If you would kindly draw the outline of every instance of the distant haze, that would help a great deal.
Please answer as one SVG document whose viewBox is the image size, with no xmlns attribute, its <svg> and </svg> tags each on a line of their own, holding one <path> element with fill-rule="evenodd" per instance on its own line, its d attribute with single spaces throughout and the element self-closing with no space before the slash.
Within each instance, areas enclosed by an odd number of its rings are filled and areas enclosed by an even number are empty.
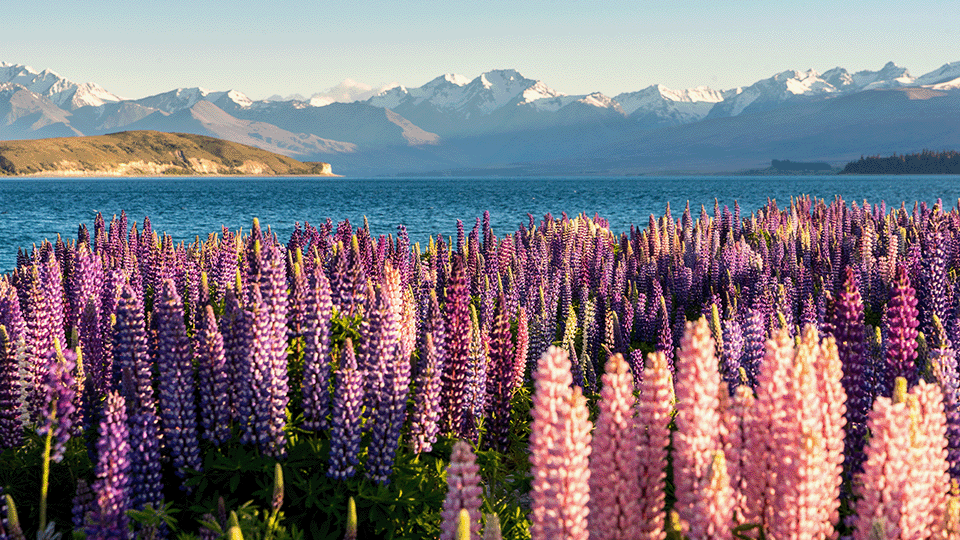
<svg viewBox="0 0 960 540">
<path fill-rule="evenodd" d="M 141 98 L 169 88 L 200 86 L 217 90 L 237 89 L 254 99 L 295 95 L 342 101 L 359 98 L 394 83 L 417 88 L 442 73 L 459 73 L 471 78 L 492 69 L 513 68 L 566 94 L 602 93 L 611 96 L 660 83 L 675 90 L 703 85 L 720 90 L 746 85 L 784 69 L 826 71 L 838 65 L 853 71 L 877 70 L 891 60 L 917 74 L 930 72 L 947 60 L 960 58 L 960 29 L 955 25 L 956 1 L 922 0 L 908 4 L 869 0 L 855 3 L 789 0 L 784 2 L 685 2 L 615 0 L 603 3 L 535 0 L 518 3 L 505 0 L 400 2 L 384 0 L 334 3 L 297 0 L 266 5 L 252 0 L 215 1 L 171 0 L 161 3 L 138 0 L 103 0 L 95 4 L 68 0 L 53 2 L 12 2 L 4 7 L 5 30 L 0 35 L 0 56 L 3 60 L 52 68 L 73 81 L 94 81 L 120 97 Z"/>
</svg>

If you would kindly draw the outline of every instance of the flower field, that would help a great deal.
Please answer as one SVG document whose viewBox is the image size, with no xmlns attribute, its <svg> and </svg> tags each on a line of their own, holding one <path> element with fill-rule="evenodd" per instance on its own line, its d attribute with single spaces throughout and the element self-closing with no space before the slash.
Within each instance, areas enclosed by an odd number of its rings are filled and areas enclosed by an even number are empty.
<svg viewBox="0 0 960 540">
<path fill-rule="evenodd" d="M 747 215 L 719 205 L 650 217 L 647 226 L 616 232 L 600 216 L 544 216 L 498 238 L 486 216 L 448 236 L 412 245 L 402 225 L 394 236 L 372 237 L 366 224 L 301 224 L 284 240 L 254 221 L 250 230 L 221 230 L 187 245 L 120 216 L 20 252 L 15 270 L 0 278 L 0 540 L 34 538 L 364 538 L 651 539 L 960 539 L 960 386 L 954 343 L 960 343 L 960 208 L 871 205 L 797 197 L 782 209 L 773 201 Z"/>
</svg>

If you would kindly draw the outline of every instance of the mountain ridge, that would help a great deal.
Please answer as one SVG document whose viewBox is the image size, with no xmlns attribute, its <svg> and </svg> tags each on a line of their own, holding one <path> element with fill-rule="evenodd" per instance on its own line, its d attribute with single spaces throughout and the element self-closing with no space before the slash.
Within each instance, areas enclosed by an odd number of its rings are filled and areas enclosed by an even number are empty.
<svg viewBox="0 0 960 540">
<path fill-rule="evenodd" d="M 212 91 L 199 87 L 180 88 L 133 100 L 125 100 L 92 83 L 76 84 L 48 70 L 40 71 L 17 64 L 0 63 L 0 140 L 95 135 L 124 130 L 144 129 L 219 137 L 305 160 L 337 161 L 339 170 L 354 175 L 390 175 L 462 168 L 497 167 L 530 164 L 612 161 L 615 165 L 589 167 L 625 173 L 650 171 L 677 159 L 675 166 L 701 170 L 704 156 L 710 155 L 715 168 L 725 171 L 757 153 L 735 140 L 712 132 L 712 121 L 735 117 L 739 138 L 777 153 L 763 158 L 840 161 L 845 155 L 861 153 L 857 140 L 875 138 L 871 130 L 892 128 L 873 109 L 888 107 L 901 97 L 920 102 L 915 108 L 926 125 L 893 114 L 910 129 L 898 134 L 900 145 L 891 140 L 889 151 L 908 152 L 934 128 L 950 141 L 954 132 L 940 123 L 936 114 L 955 117 L 960 114 L 951 96 L 960 91 L 960 62 L 952 62 L 919 77 L 890 61 L 878 70 L 852 72 L 838 66 L 825 72 L 785 70 L 745 86 L 720 91 L 706 86 L 676 90 L 658 84 L 610 97 L 600 92 L 571 96 L 511 69 L 495 69 L 471 78 L 449 73 L 435 77 L 420 87 L 390 86 L 373 93 L 372 87 L 351 81 L 310 98 L 253 100 L 238 90 Z M 828 115 L 832 109 L 818 105 L 853 96 L 862 96 L 846 103 L 843 114 L 870 119 L 859 124 L 841 118 L 844 131 L 835 130 L 827 116 L 817 123 L 825 139 L 818 144 L 810 133 L 804 141 L 790 140 L 791 127 L 774 121 L 791 109 L 802 109 L 813 115 Z M 660 163 L 631 157 L 630 149 L 640 146 L 659 147 L 658 140 L 672 140 L 674 146 L 662 150 Z M 330 101 L 333 96 L 367 96 L 350 102 Z M 709 136 L 727 151 L 711 152 Z M 866 95 L 872 92 L 896 92 L 876 99 Z M 834 154 L 822 154 L 816 146 L 834 148 Z"/>
</svg>

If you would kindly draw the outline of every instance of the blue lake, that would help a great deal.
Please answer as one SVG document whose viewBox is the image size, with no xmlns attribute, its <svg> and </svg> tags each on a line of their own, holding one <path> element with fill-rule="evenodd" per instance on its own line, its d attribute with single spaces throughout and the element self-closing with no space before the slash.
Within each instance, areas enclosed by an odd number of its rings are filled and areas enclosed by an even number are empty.
<svg viewBox="0 0 960 540">
<path fill-rule="evenodd" d="M 546 213 L 575 215 L 582 212 L 607 218 L 615 232 L 626 231 L 631 224 L 645 226 L 651 213 L 661 215 L 669 202 L 676 219 L 689 201 L 696 217 L 702 204 L 711 212 L 715 199 L 731 207 L 738 200 L 745 216 L 774 197 L 782 208 L 795 196 L 807 194 L 829 200 L 838 195 L 849 201 L 886 202 L 888 207 L 916 201 L 934 202 L 941 197 L 946 208 L 952 208 L 960 196 L 960 176 L 697 176 L 693 177 L 435 178 L 56 178 L 0 179 L 0 273 L 14 268 L 17 249 L 58 236 L 75 237 L 79 222 L 91 228 L 98 210 L 108 220 L 123 209 L 132 223 L 149 216 L 154 230 L 168 233 L 177 240 L 191 240 L 226 227 L 248 229 L 253 218 L 258 217 L 263 227 L 270 226 L 285 242 L 297 221 L 319 224 L 327 219 L 361 224 L 365 215 L 374 234 L 395 233 L 398 225 L 405 224 L 412 241 L 425 241 L 430 234 L 456 235 L 456 219 L 462 219 L 468 231 L 485 210 L 490 211 L 492 228 L 498 236 L 512 232 L 532 214 L 538 218 Z"/>
</svg>

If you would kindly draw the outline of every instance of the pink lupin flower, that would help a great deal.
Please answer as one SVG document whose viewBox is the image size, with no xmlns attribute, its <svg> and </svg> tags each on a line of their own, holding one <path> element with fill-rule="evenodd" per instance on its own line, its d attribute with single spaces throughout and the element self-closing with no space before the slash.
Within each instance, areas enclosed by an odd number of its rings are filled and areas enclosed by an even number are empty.
<svg viewBox="0 0 960 540">
<path fill-rule="evenodd" d="M 823 418 L 823 434 L 825 445 L 825 455 L 821 462 L 824 470 L 824 483 L 822 487 L 822 496 L 824 520 L 822 524 L 824 538 L 836 539 L 836 525 L 839 520 L 840 490 L 844 457 L 847 396 L 842 384 L 843 371 L 836 340 L 829 336 L 820 343 L 820 349 L 814 364 L 814 371 L 817 375 L 819 401 Z"/>
<path fill-rule="evenodd" d="M 789 414 L 785 407 L 786 397 L 789 391 L 787 384 L 795 356 L 794 342 L 785 329 L 774 332 L 773 339 L 767 340 L 761 369 L 758 379 L 757 397 L 753 412 L 745 418 L 744 433 L 744 445 L 740 455 L 742 485 L 742 492 L 747 504 L 743 518 L 745 522 L 758 524 L 765 529 L 776 519 L 774 515 L 775 478 L 780 465 L 778 461 L 779 442 L 774 440 L 774 435 Z"/>
<path fill-rule="evenodd" d="M 745 475 L 746 465 L 744 459 L 748 442 L 746 434 L 746 429 L 756 401 L 753 391 L 749 386 L 742 384 L 737 387 L 732 398 L 728 397 L 725 392 L 720 393 L 722 420 L 726 429 L 726 434 L 723 440 L 727 471 L 734 497 L 734 520 L 736 524 L 744 524 L 748 503 L 744 491 L 746 487 L 746 479 Z"/>
<path fill-rule="evenodd" d="M 448 489 L 443 506 L 440 540 L 455 540 L 461 511 L 467 511 L 469 519 L 469 527 L 473 538 L 479 538 L 481 528 L 480 511 L 482 490 L 480 486 L 479 467 L 476 463 L 476 456 L 467 442 L 459 440 L 454 445 L 451 455 L 450 463 L 447 470 L 447 479 Z"/>
<path fill-rule="evenodd" d="M 633 540 L 639 536 L 639 492 L 638 459 L 639 431 L 634 428 L 633 411 L 634 401 L 632 376 L 622 355 L 618 353 L 610 356 L 606 366 L 606 373 L 601 377 L 603 384 L 590 462 L 590 537 L 599 540 Z"/>
<path fill-rule="evenodd" d="M 766 524 L 769 535 L 774 538 L 813 538 L 824 531 L 825 514 L 823 501 L 824 487 L 828 482 L 832 485 L 837 480 L 829 478 L 823 463 L 826 453 L 826 442 L 824 436 L 824 424 L 816 374 L 814 370 L 819 349 L 818 336 L 813 326 L 808 325 L 804 330 L 790 370 L 782 406 L 787 415 L 773 427 L 772 438 L 779 448 L 773 460 L 777 470 L 770 480 L 774 488 L 771 501 L 772 513 L 777 517 Z M 833 471 L 838 479 L 840 471 Z"/>
<path fill-rule="evenodd" d="M 724 489 L 711 490 L 711 482 L 720 480 L 711 477 L 711 471 L 716 467 L 715 458 L 717 452 L 722 452 L 722 438 L 724 429 L 720 416 L 719 393 L 721 389 L 715 345 L 705 317 L 695 322 L 688 322 L 677 354 L 676 367 L 677 381 L 676 385 L 677 411 L 675 422 L 677 430 L 674 434 L 674 483 L 677 502 L 675 508 L 681 520 L 689 528 L 688 537 L 705 540 L 731 537 L 733 499 L 729 485 Z M 704 495 L 708 492 L 718 498 L 705 502 Z M 724 463 L 723 477 L 729 481 Z M 717 523 L 726 523 L 718 528 Z"/>
<path fill-rule="evenodd" d="M 638 489 L 640 509 L 638 538 L 646 540 L 663 540 L 666 535 L 664 528 L 665 519 L 664 510 L 666 475 L 665 471 L 670 441 L 670 424 L 675 400 L 672 375 L 666 355 L 662 351 L 652 353 L 647 359 L 640 388 L 640 396 L 638 400 L 635 427 L 638 432 L 637 463 Z"/>
<path fill-rule="evenodd" d="M 879 530 L 891 537 L 913 540 L 930 538 L 937 529 L 938 514 L 947 502 L 946 422 L 939 387 L 921 381 L 909 395 L 906 391 L 907 380 L 899 376 L 895 382 L 893 398 L 878 397 L 867 419 L 871 437 L 865 450 L 866 456 L 863 473 L 859 476 L 860 498 L 856 504 L 857 524 L 853 540 L 867 540 Z"/>
<path fill-rule="evenodd" d="M 586 401 L 578 387 L 571 388 L 572 378 L 569 358 L 565 350 L 551 346 L 541 357 L 535 375 L 535 391 L 533 402 L 530 446 L 533 480 L 532 484 L 531 535 L 532 540 L 584 540 L 588 538 L 587 523 L 590 471 L 588 466 L 592 426 L 586 408 Z"/>
</svg>

